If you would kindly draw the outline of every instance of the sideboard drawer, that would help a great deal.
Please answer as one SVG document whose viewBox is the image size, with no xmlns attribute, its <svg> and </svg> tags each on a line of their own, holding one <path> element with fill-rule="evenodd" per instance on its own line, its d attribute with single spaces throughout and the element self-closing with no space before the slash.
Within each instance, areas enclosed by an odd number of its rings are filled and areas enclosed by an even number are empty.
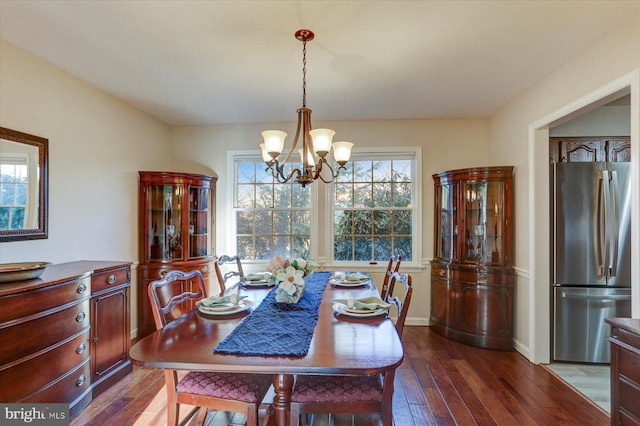
<svg viewBox="0 0 640 426">
<path fill-rule="evenodd" d="M 0 365 L 10 363 L 21 359 L 27 355 L 40 351 L 58 342 L 63 341 L 84 329 L 90 326 L 90 298 L 77 304 L 47 316 L 37 318 L 31 321 L 7 327 L 0 328 Z"/>
<path fill-rule="evenodd" d="M 17 293 L 10 295 L 0 297 L 0 305 L 3 307 L 0 310 L 0 326 L 5 322 L 26 320 L 25 317 L 59 307 L 90 296 L 91 292 L 91 278 L 88 276 L 79 280 L 75 280 L 52 286 L 21 293 Z"/>
<path fill-rule="evenodd" d="M 90 357 L 90 330 L 86 329 L 85 331 L 64 343 L 50 348 L 38 356 L 30 357 L 20 363 L 0 367 L 0 383 L 7 383 L 13 385 L 0 387 L 0 401 L 18 401 L 32 393 L 34 389 L 39 389 L 56 380 Z M 39 374 L 32 374 L 33 371 L 39 371 Z"/>
<path fill-rule="evenodd" d="M 124 284 L 130 283 L 130 267 L 111 270 L 93 274 L 91 282 L 92 288 L 92 292 L 95 293 Z"/>
<path fill-rule="evenodd" d="M 66 375 L 59 378 L 59 380 L 44 388 L 38 390 L 29 396 L 19 401 L 20 402 L 43 403 L 69 402 L 75 400 L 84 392 L 89 389 L 90 383 L 90 359 L 86 359 L 83 364 L 71 371 Z"/>
</svg>

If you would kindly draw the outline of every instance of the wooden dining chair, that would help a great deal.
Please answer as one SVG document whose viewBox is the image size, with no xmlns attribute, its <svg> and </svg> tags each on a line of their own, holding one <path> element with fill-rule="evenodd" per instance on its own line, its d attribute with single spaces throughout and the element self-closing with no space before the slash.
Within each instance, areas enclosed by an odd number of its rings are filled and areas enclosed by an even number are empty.
<svg viewBox="0 0 640 426">
<path fill-rule="evenodd" d="M 387 294 L 393 294 L 393 287 L 390 288 L 391 281 L 389 280 L 393 272 L 398 272 L 401 263 L 402 257 L 401 255 L 391 256 L 385 274 L 384 279 L 381 290 L 380 295 L 383 300 L 386 298 Z"/>
<path fill-rule="evenodd" d="M 205 372 L 188 372 L 179 380 L 177 371 L 164 369 L 167 392 L 167 424 L 178 425 L 180 404 L 187 404 L 195 406 L 180 424 L 184 424 L 200 410 L 198 421 L 200 425 L 206 418 L 207 409 L 245 413 L 247 418 L 247 426 L 257 426 L 259 418 L 258 411 L 261 403 L 270 387 L 272 380 L 270 376 L 249 374 Z M 207 297 L 204 280 L 200 271 L 184 272 L 175 270 L 169 272 L 160 280 L 151 282 L 148 288 L 148 293 L 156 327 L 159 330 L 194 308 L 197 301 Z"/>
<path fill-rule="evenodd" d="M 290 425 L 295 426 L 302 418 L 304 426 L 308 414 L 317 414 L 321 413 L 338 414 L 380 413 L 383 425 L 392 426 L 393 422 L 392 411 L 392 403 L 394 388 L 395 369 L 378 375 L 339 376 L 311 375 L 297 375 L 291 397 Z M 412 294 L 411 275 L 393 272 L 389 277 L 391 283 L 401 282 L 405 291 L 402 297 L 387 295 L 385 300 L 393 305 L 397 311 L 396 329 L 401 339 Z"/>
<path fill-rule="evenodd" d="M 220 289 L 220 294 L 224 293 L 227 286 L 227 282 L 233 278 L 237 278 L 237 280 L 242 280 L 244 277 L 244 272 L 242 266 L 240 257 L 236 255 L 231 256 L 227 255 L 221 255 L 216 261 L 214 266 L 215 266 L 216 273 Z"/>
</svg>

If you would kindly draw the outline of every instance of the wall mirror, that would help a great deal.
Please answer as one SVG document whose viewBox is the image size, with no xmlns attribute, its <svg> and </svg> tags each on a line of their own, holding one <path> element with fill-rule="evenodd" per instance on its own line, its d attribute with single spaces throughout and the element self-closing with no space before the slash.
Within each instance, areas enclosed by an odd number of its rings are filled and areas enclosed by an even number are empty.
<svg viewBox="0 0 640 426">
<path fill-rule="evenodd" d="M 1 127 L 0 128 L 0 242 L 4 242 L 48 238 L 48 140 L 44 138 Z"/>
</svg>

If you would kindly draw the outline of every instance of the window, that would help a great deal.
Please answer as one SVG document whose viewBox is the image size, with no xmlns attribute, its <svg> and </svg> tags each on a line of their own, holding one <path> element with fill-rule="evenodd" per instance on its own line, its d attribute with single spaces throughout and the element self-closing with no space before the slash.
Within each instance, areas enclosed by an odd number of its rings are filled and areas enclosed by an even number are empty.
<svg viewBox="0 0 640 426">
<path fill-rule="evenodd" d="M 333 231 L 334 236 L 333 253 L 335 261 L 363 262 L 388 260 L 393 255 L 401 255 L 405 261 L 412 261 L 412 227 L 414 211 L 413 194 L 414 182 L 413 159 L 402 155 L 385 155 L 386 159 L 364 156 L 358 156 L 347 164 L 347 169 L 342 172 L 333 186 Z"/>
<path fill-rule="evenodd" d="M 233 223 L 229 230 L 229 250 L 237 253 L 245 260 L 265 261 L 275 256 L 303 256 L 315 259 L 318 265 L 361 268 L 374 267 L 386 262 L 392 255 L 401 254 L 404 262 L 418 266 L 421 261 L 421 238 L 416 238 L 421 232 L 421 149 L 417 147 L 385 149 L 360 148 L 333 184 L 315 182 L 304 189 L 297 183 L 281 184 L 274 180 L 258 152 L 229 151 L 229 164 L 233 174 L 234 188 L 232 213 Z"/>
<path fill-rule="evenodd" d="M 265 164 L 260 157 L 238 157 L 234 159 L 235 180 L 234 203 L 236 253 L 243 259 L 252 260 L 268 260 L 275 256 L 290 257 L 310 257 L 311 231 L 311 190 L 294 183 L 281 184 L 274 180 L 270 172 L 265 172 Z"/>
<path fill-rule="evenodd" d="M 14 156 L 16 157 L 4 157 L 0 158 L 0 230 L 17 230 L 24 229 L 25 217 L 25 213 L 27 209 L 28 193 L 28 166 L 26 157 Z"/>
</svg>

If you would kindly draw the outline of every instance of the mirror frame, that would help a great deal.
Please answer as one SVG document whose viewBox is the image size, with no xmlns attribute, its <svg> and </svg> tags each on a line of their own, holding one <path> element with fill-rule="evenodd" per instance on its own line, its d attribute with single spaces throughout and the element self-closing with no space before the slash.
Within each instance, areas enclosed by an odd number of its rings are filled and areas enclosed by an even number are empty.
<svg viewBox="0 0 640 426">
<path fill-rule="evenodd" d="M 38 227 L 26 229 L 4 231 L 0 230 L 0 243 L 5 242 L 39 239 L 48 239 L 48 139 L 13 130 L 2 127 L 0 127 L 0 138 L 3 139 L 36 147 L 38 151 L 39 179 L 38 208 Z"/>
</svg>

